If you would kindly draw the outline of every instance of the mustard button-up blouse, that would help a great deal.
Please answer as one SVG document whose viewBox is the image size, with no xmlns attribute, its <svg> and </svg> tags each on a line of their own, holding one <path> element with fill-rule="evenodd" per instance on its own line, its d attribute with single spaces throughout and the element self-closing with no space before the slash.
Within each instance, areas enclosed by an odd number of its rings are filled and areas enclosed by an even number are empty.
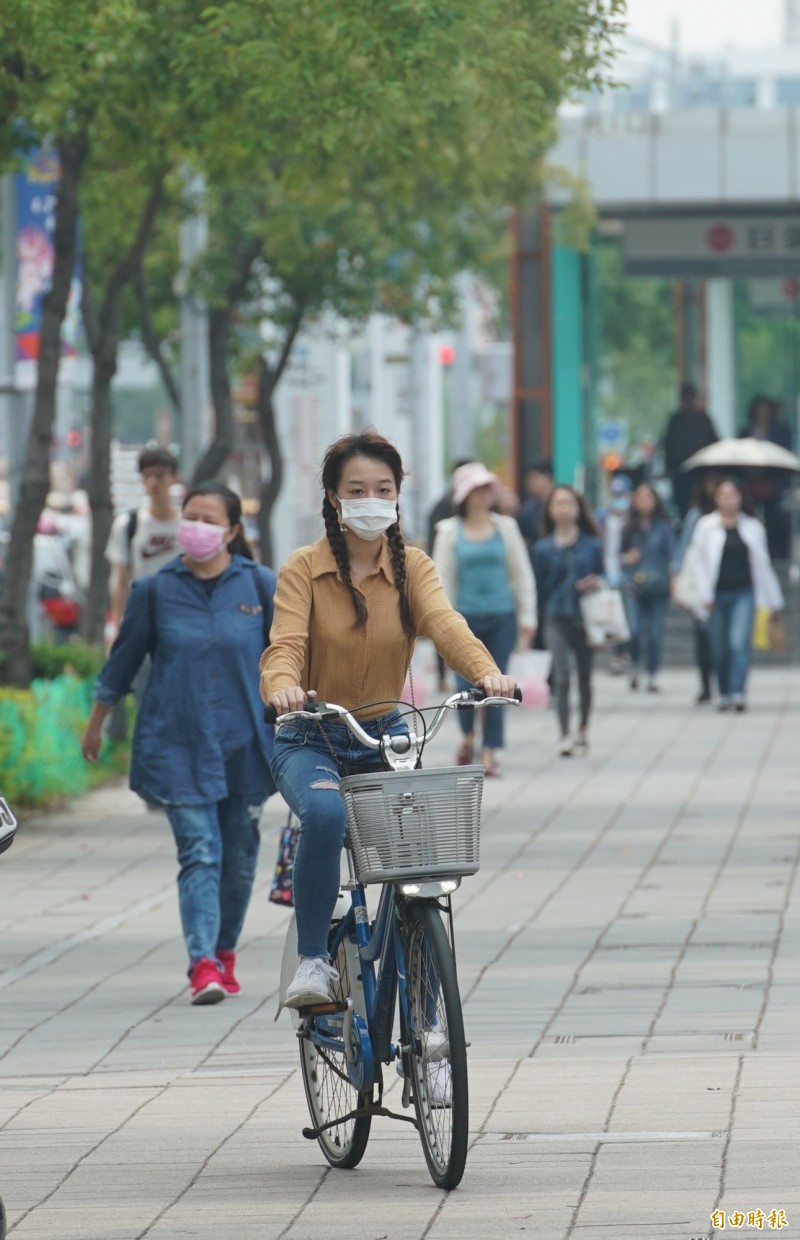
<svg viewBox="0 0 800 1240">
<path fill-rule="evenodd" d="M 384 703 L 359 712 L 362 718 L 376 717 L 389 711 L 385 703 L 400 698 L 414 643 L 403 631 L 389 545 L 384 536 L 377 565 L 359 587 L 369 613 L 364 628 L 354 628 L 355 612 L 351 596 L 341 578 L 327 537 L 292 554 L 279 572 L 269 646 L 260 659 L 260 691 L 265 703 L 273 693 L 299 684 L 306 690 L 316 690 L 321 700 L 333 702 L 350 709 L 372 703 Z M 406 547 L 406 588 L 415 634 L 430 638 L 447 664 L 472 682 L 500 673 L 486 647 L 474 637 L 462 616 L 453 609 L 443 590 L 432 561 L 420 549 Z"/>
</svg>

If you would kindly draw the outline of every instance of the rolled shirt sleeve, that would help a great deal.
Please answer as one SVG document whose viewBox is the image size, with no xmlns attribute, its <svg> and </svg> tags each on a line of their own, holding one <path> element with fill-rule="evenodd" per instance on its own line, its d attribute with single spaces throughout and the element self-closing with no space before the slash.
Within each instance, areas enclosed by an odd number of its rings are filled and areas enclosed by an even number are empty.
<svg viewBox="0 0 800 1240">
<path fill-rule="evenodd" d="M 264 702 L 268 702 L 272 694 L 302 683 L 306 660 L 309 636 L 309 626 L 312 604 L 312 581 L 306 556 L 302 551 L 294 554 L 279 571 L 274 601 L 274 613 L 270 636 L 270 645 L 260 659 L 260 693 Z"/>
<path fill-rule="evenodd" d="M 413 623 L 417 634 L 431 639 L 440 655 L 453 670 L 474 683 L 488 675 L 500 675 L 500 672 L 486 647 L 472 633 L 462 615 L 454 610 L 445 593 L 433 562 L 420 551 L 412 558 L 408 581 L 408 593 Z"/>
<path fill-rule="evenodd" d="M 151 578 L 133 584 L 117 637 L 111 649 L 109 657 L 97 680 L 94 691 L 94 700 L 104 705 L 113 705 L 130 691 L 132 681 L 151 648 L 149 589 L 155 589 L 155 580 Z"/>
</svg>

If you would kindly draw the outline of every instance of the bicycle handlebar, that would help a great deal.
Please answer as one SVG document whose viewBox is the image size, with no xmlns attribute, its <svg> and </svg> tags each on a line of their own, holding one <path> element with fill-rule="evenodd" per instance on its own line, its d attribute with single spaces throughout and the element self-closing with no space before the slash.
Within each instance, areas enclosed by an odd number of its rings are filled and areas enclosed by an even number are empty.
<svg viewBox="0 0 800 1240">
<path fill-rule="evenodd" d="M 349 710 L 338 705 L 312 699 L 307 701 L 305 710 L 288 712 L 279 716 L 274 706 L 268 703 L 264 710 L 264 719 L 267 724 L 279 726 L 294 719 L 307 719 L 320 723 L 324 720 L 338 719 L 343 721 L 352 733 L 366 746 L 378 750 L 382 741 L 368 734 Z M 476 687 L 452 695 L 439 707 L 433 721 L 425 730 L 425 739 L 431 739 L 439 732 L 448 709 L 500 705 L 519 705 L 523 695 L 517 686 L 513 698 L 503 697 L 487 697 L 483 689 Z M 419 738 L 413 735 L 385 739 L 402 743 L 402 748 L 396 752 L 407 752 L 409 739 L 415 744 Z"/>
</svg>

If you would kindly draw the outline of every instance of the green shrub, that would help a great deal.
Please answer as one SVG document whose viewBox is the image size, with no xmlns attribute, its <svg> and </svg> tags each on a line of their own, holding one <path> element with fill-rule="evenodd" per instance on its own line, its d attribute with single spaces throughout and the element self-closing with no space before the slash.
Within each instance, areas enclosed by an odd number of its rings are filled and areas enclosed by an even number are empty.
<svg viewBox="0 0 800 1240">
<path fill-rule="evenodd" d="M 91 766 L 84 760 L 80 747 L 80 738 L 91 711 L 94 677 L 83 679 L 71 673 L 49 679 L 36 679 L 27 690 L 0 688 L 0 790 L 13 805 L 43 804 L 82 793 L 99 782 L 123 773 L 129 759 L 129 743 L 105 741 L 99 762 Z"/>
<path fill-rule="evenodd" d="M 99 673 L 105 662 L 105 653 L 100 647 L 83 642 L 73 642 L 57 645 L 42 642 L 31 645 L 32 670 L 34 678 L 49 680 L 53 680 L 62 675 L 70 673 L 81 679 L 94 679 Z"/>
</svg>

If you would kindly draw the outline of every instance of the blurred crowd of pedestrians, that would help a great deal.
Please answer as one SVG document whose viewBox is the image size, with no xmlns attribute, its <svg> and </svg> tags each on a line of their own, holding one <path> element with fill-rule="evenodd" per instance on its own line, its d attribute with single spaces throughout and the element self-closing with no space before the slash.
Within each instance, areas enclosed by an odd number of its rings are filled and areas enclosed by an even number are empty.
<svg viewBox="0 0 800 1240">
<path fill-rule="evenodd" d="M 691 615 L 693 652 L 699 675 L 698 705 L 717 699 L 718 709 L 743 712 L 754 640 L 780 648 L 787 640 L 779 618 L 785 602 L 772 558 L 786 559 L 790 546 L 788 476 L 779 469 L 746 467 L 734 473 L 685 467 L 695 454 L 719 442 L 716 428 L 693 383 L 681 386 L 678 407 L 668 418 L 662 441 L 666 491 L 640 471 L 620 471 L 606 480 L 604 502 L 593 514 L 581 494 L 555 480 L 550 460 L 531 460 L 523 473 L 524 493 L 515 517 L 532 569 L 533 607 L 529 606 L 530 586 L 515 595 L 512 583 L 522 581 L 517 543 L 511 539 L 501 514 L 512 510 L 495 477 L 479 462 L 457 462 L 450 491 L 432 512 L 428 539 L 449 596 L 477 631 L 491 633 L 497 659 L 505 668 L 513 645 L 530 645 L 551 652 L 550 682 L 559 732 L 558 752 L 565 757 L 587 753 L 596 655 L 601 647 L 608 652 L 610 672 L 627 675 L 630 689 L 660 693 L 668 612 L 673 604 Z M 740 436 L 791 448 L 791 435 L 776 400 L 760 393 L 751 400 Z M 598 641 L 588 620 L 589 594 L 615 592 L 625 619 L 615 640 Z M 466 738 L 456 760 L 470 760 L 473 750 L 472 732 L 465 727 Z M 573 676 L 577 684 L 577 721 L 574 727 L 570 697 Z M 502 732 L 491 752 L 492 771 L 498 771 L 495 749 L 502 747 Z M 466 486 L 474 486 L 474 498 L 465 503 Z"/>
</svg>

